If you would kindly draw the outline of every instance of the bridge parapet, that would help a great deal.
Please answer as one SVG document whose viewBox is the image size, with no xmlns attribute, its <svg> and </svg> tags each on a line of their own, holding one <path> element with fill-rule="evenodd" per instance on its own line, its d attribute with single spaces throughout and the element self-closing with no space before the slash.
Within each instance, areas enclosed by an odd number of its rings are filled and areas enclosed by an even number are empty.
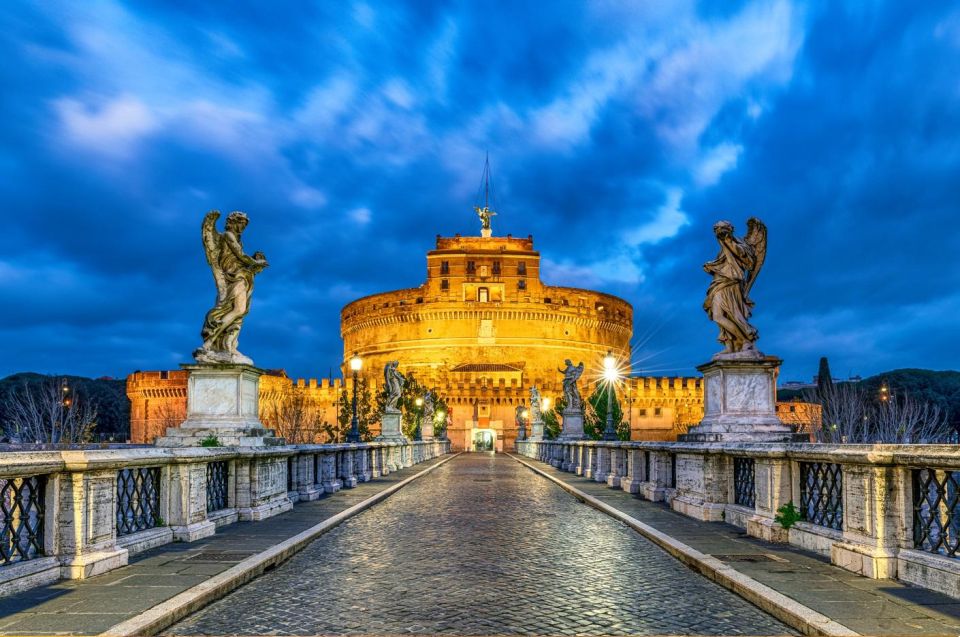
<svg viewBox="0 0 960 637">
<path fill-rule="evenodd" d="M 960 456 L 955 445 L 841 445 L 802 443 L 690 443 L 571 441 L 525 441 L 517 441 L 517 453 L 654 501 L 665 501 L 676 511 L 699 520 L 723 521 L 745 529 L 748 535 L 772 542 L 787 543 L 828 556 L 833 564 L 872 579 L 894 578 L 960 598 Z"/>
<path fill-rule="evenodd" d="M 146 448 L 11 452 L 0 454 L 0 534 L 4 543 L 0 558 L 0 597 L 65 578 L 84 579 L 126 565 L 131 555 L 174 541 L 194 541 L 214 534 L 218 528 L 240 520 L 260 521 L 291 509 L 297 502 L 310 500 L 449 453 L 450 442 L 435 440 L 419 442 L 377 442 L 354 444 L 292 445 L 263 448 Z"/>
</svg>

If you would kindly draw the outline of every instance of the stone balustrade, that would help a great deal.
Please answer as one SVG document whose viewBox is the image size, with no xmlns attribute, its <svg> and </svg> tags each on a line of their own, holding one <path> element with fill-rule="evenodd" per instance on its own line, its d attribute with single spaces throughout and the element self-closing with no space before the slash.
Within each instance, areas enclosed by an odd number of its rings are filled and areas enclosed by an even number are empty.
<svg viewBox="0 0 960 637">
<path fill-rule="evenodd" d="M 298 501 L 308 501 L 448 453 L 450 442 L 437 440 L 411 443 L 383 442 L 352 444 L 203 448 L 146 448 L 0 453 L 0 596 L 64 578 L 86 578 L 126 565 L 130 555 L 173 541 L 193 541 L 214 534 L 219 527 L 241 520 L 262 520 L 291 509 Z"/>
<path fill-rule="evenodd" d="M 517 442 L 517 453 L 654 501 L 664 501 L 676 511 L 703 521 L 725 521 L 744 529 L 749 535 L 773 542 L 788 543 L 827 556 L 833 564 L 870 578 L 894 578 L 960 598 L 960 453 L 954 445 L 840 445 L 797 443 L 692 443 L 564 441 L 527 441 Z M 774 517 L 792 503 L 801 518 L 787 529 Z"/>
</svg>

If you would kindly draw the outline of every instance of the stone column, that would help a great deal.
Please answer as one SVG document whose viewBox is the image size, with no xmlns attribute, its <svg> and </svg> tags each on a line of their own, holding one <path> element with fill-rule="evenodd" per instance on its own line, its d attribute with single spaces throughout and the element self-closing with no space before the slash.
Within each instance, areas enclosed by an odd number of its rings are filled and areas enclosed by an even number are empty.
<svg viewBox="0 0 960 637">
<path fill-rule="evenodd" d="M 671 469 L 671 459 L 669 453 L 656 450 L 649 450 L 650 456 L 650 474 L 644 477 L 647 479 L 641 484 L 640 493 L 643 498 L 655 502 L 664 500 L 666 497 L 667 486 Z"/>
<path fill-rule="evenodd" d="M 610 469 L 606 481 L 608 485 L 613 488 L 620 488 L 621 482 L 626 472 L 625 465 L 625 451 L 619 443 L 614 443 L 610 449 Z"/>
<path fill-rule="evenodd" d="M 334 493 L 338 491 L 342 488 L 342 483 L 338 477 L 339 472 L 337 465 L 337 451 L 333 448 L 328 448 L 324 450 L 322 457 L 322 485 L 325 493 Z"/>
<path fill-rule="evenodd" d="M 216 530 L 216 524 L 207 518 L 207 477 L 206 462 L 184 464 L 174 464 L 170 466 L 169 497 L 169 511 L 167 520 L 171 527 L 176 541 L 190 542 L 213 535 Z M 239 518 L 234 509 L 231 522 Z"/>
<path fill-rule="evenodd" d="M 413 466 L 412 446 L 409 442 L 401 446 L 401 457 L 404 469 L 405 468 Z"/>
<path fill-rule="evenodd" d="M 245 496 L 245 503 L 241 504 L 238 497 L 238 514 L 240 520 L 259 521 L 292 509 L 293 504 L 287 496 L 287 473 L 289 452 L 283 454 L 273 451 L 251 451 L 242 454 L 237 464 L 246 464 L 249 470 L 245 472 L 237 471 L 235 486 L 237 493 Z"/>
<path fill-rule="evenodd" d="M 72 579 L 85 579 L 128 564 L 128 550 L 117 546 L 116 539 L 116 469 L 107 469 L 65 473 L 60 477 L 59 499 L 61 507 L 57 530 L 57 544 L 60 553 L 61 577 Z"/>
<path fill-rule="evenodd" d="M 755 513 L 746 522 L 747 534 L 770 542 L 787 543 L 790 533 L 774 520 L 778 509 L 792 500 L 792 464 L 781 447 L 776 455 L 771 454 L 755 457 L 754 471 L 755 489 Z"/>
<path fill-rule="evenodd" d="M 338 460 L 340 473 L 338 473 L 344 488 L 354 488 L 357 484 L 357 479 L 354 466 L 354 454 L 352 449 L 347 448 L 347 445 L 339 445 Z"/>
<path fill-rule="evenodd" d="M 610 472 L 611 458 L 611 449 L 608 443 L 596 443 L 595 451 L 596 457 L 595 469 L 592 478 L 597 482 L 605 483 Z"/>
<path fill-rule="evenodd" d="M 364 444 L 359 444 L 354 452 L 355 464 L 357 478 L 359 482 L 369 482 L 372 478 L 372 472 L 369 460 L 369 448 Z"/>
<path fill-rule="evenodd" d="M 643 478 L 642 474 L 643 466 L 643 450 L 627 442 L 625 450 L 626 464 L 626 474 L 621 480 L 620 486 L 622 490 L 632 494 L 639 493 Z"/>
<path fill-rule="evenodd" d="M 671 506 L 674 510 L 699 520 L 710 521 L 719 521 L 723 520 L 732 477 L 732 464 L 727 456 L 719 454 L 678 453 L 674 456 L 677 463 L 676 474 L 675 496 L 671 499 Z"/>
<path fill-rule="evenodd" d="M 300 501 L 310 501 L 318 499 L 323 492 L 323 488 L 316 483 L 320 482 L 314 474 L 314 454 L 310 453 L 302 453 L 295 457 L 297 465 L 297 474 L 296 486 Z"/>
<path fill-rule="evenodd" d="M 382 473 L 382 466 L 380 452 L 381 448 L 379 443 L 367 443 L 368 465 L 370 468 L 371 481 L 381 477 Z"/>
<path fill-rule="evenodd" d="M 577 474 L 592 480 L 596 469 L 596 448 L 593 442 L 589 443 L 585 443 L 583 449 L 583 455 L 582 474 Z"/>
</svg>

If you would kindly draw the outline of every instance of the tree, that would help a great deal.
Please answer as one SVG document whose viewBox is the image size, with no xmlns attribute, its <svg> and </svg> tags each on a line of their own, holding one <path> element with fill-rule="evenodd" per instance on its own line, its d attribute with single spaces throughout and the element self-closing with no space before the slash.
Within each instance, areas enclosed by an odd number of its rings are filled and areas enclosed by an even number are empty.
<svg viewBox="0 0 960 637">
<path fill-rule="evenodd" d="M 584 422 L 584 433 L 589 439 L 601 440 L 606 428 L 608 392 L 613 390 L 612 403 L 612 417 L 618 440 L 630 440 L 629 424 L 624 422 L 622 409 L 614 387 L 608 382 L 599 380 L 584 405 L 585 409 Z"/>
<path fill-rule="evenodd" d="M 542 419 L 544 423 L 544 437 L 549 440 L 556 439 L 560 434 L 562 430 L 560 419 L 558 415 L 566 408 L 566 399 L 562 396 L 556 399 L 550 409 L 542 410 Z"/>
<path fill-rule="evenodd" d="M 96 401 L 88 397 L 83 390 L 73 387 L 63 378 L 48 377 L 34 382 L 25 382 L 8 395 L 6 413 L 6 432 L 9 437 L 23 443 L 82 443 L 90 440 L 97 423 L 98 407 Z"/>
<path fill-rule="evenodd" d="M 358 427 L 362 441 L 367 442 L 373 439 L 371 425 L 377 421 L 377 410 L 375 409 L 373 397 L 366 379 L 360 378 L 357 384 L 357 411 Z M 336 426 L 327 425 L 326 431 L 329 442 L 343 442 L 350 431 L 352 422 L 352 387 L 349 392 L 345 384 L 340 394 L 337 422 Z"/>
<path fill-rule="evenodd" d="M 320 413 L 307 395 L 305 387 L 292 386 L 278 398 L 272 401 L 261 403 L 261 419 L 271 428 L 275 429 L 277 435 L 282 437 L 292 444 L 307 444 L 317 442 L 319 435 L 323 429 Z"/>
</svg>

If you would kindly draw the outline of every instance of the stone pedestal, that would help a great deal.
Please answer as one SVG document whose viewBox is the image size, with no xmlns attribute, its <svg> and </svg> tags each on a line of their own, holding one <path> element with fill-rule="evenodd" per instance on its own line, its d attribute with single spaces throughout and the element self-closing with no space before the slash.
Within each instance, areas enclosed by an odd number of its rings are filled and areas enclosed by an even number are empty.
<svg viewBox="0 0 960 637">
<path fill-rule="evenodd" d="M 704 374 L 704 394 L 705 414 L 701 422 L 679 437 L 680 442 L 787 442 L 797 437 L 793 428 L 781 422 L 776 413 L 776 379 L 781 360 L 775 357 L 762 356 L 719 358 L 697 368 Z"/>
<path fill-rule="evenodd" d="M 538 419 L 531 422 L 531 429 L 530 436 L 526 439 L 533 441 L 540 441 L 544 439 L 544 424 L 542 420 Z"/>
<path fill-rule="evenodd" d="M 386 411 L 382 414 L 381 426 L 381 434 L 374 439 L 377 441 L 406 443 L 410 441 L 403 435 L 401 428 L 401 412 L 398 410 Z"/>
<path fill-rule="evenodd" d="M 285 444 L 285 440 L 275 436 L 273 431 L 265 428 L 258 418 L 259 388 L 259 378 L 264 371 L 249 365 L 235 364 L 181 365 L 189 372 L 187 394 L 187 419 L 177 428 L 168 428 L 165 436 L 158 438 L 156 445 L 166 447 L 197 447 L 204 438 L 216 437 L 221 446 L 279 446 Z"/>
<path fill-rule="evenodd" d="M 578 410 L 565 409 L 562 413 L 562 423 L 561 432 L 558 438 L 560 440 L 581 440 L 585 438 L 583 428 L 583 414 Z"/>
<path fill-rule="evenodd" d="M 432 441 L 434 438 L 434 424 L 432 419 L 426 417 L 421 425 L 421 437 L 423 441 Z"/>
</svg>

